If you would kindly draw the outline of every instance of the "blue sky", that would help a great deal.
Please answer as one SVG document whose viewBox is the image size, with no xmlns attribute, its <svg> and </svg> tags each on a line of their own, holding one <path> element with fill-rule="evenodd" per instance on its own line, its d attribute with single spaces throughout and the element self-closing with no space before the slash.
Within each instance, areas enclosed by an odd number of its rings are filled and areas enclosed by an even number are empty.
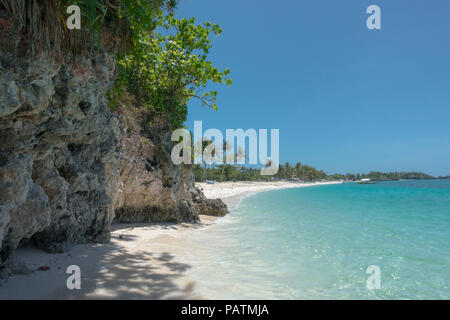
<svg viewBox="0 0 450 320">
<path fill-rule="evenodd" d="M 178 17 L 196 17 L 198 22 L 210 21 L 221 25 L 223 34 L 214 39 L 210 59 L 220 68 L 230 67 L 233 85 L 229 87 L 217 87 L 219 111 L 215 112 L 191 100 L 187 125 L 192 129 L 194 120 L 203 120 L 203 128 L 218 128 L 225 132 L 225 128 L 280 128 L 280 161 L 294 163 L 298 161 L 324 170 L 328 173 L 367 172 L 372 170 L 391 171 L 422 171 L 435 175 L 450 175 L 450 4 L 449 0 L 343 1 L 327 0 L 285 1 L 247 0 L 181 0 L 177 13 Z M 382 30 L 368 30 L 366 26 L 366 8 L 372 4 L 380 5 Z"/>
</svg>

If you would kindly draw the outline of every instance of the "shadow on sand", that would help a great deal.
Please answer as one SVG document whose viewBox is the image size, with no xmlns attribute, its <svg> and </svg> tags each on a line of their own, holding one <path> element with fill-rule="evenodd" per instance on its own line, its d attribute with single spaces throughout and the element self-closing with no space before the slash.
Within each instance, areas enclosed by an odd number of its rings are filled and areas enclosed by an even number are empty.
<svg viewBox="0 0 450 320">
<path fill-rule="evenodd" d="M 27 275 L 19 275 L 12 277 L 4 287 L 0 287 L 0 298 L 7 299 L 187 299 L 200 298 L 193 295 L 194 283 L 183 274 L 192 266 L 178 261 L 176 256 L 165 248 L 165 242 L 159 242 L 164 245 L 154 252 L 151 245 L 153 240 L 151 237 L 142 239 L 142 235 L 148 235 L 147 230 L 177 230 L 183 226 L 175 224 L 165 223 L 162 224 L 127 224 L 113 225 L 111 242 L 104 244 L 87 244 L 77 245 L 67 253 L 61 254 L 48 254 L 36 249 L 24 249 L 30 250 L 24 260 L 29 265 L 36 267 L 40 265 L 50 265 L 50 270 L 43 272 L 37 271 Z M 81 273 L 81 289 L 69 290 L 66 284 L 67 280 L 71 275 L 66 273 L 66 268 L 71 265 L 76 265 L 80 267 Z M 185 227 L 196 229 L 202 227 L 202 223 L 195 223 Z M 175 241 L 172 245 L 178 246 Z"/>
</svg>

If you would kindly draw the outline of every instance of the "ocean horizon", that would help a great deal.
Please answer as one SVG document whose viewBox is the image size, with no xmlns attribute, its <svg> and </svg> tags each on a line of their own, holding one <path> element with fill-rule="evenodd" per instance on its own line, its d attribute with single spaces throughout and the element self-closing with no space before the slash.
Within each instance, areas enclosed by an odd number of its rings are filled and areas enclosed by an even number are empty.
<svg viewBox="0 0 450 320">
<path fill-rule="evenodd" d="M 450 299 L 450 249 L 450 180 L 406 180 L 402 181 L 387 181 L 369 185 L 350 183 L 278 190 L 262 192 L 244 199 L 229 215 L 219 219 L 217 224 L 201 232 L 193 233 L 191 241 L 194 249 L 185 259 L 195 267 L 189 270 L 189 274 L 195 281 L 195 291 L 202 297 L 210 299 Z M 373 275 L 370 266 L 379 269 L 379 289 L 368 288 L 367 281 Z"/>
</svg>

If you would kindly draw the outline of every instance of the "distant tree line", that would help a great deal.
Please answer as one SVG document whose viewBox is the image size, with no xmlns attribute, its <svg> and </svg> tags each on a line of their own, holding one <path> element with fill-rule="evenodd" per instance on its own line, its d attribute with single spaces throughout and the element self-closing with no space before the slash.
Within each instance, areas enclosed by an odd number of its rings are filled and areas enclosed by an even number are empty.
<svg viewBox="0 0 450 320">
<path fill-rule="evenodd" d="M 230 164 L 203 166 L 199 164 L 191 166 L 196 181 L 214 180 L 215 181 L 263 181 L 282 180 L 315 181 L 328 180 L 326 181 L 339 180 L 343 180 L 356 181 L 367 178 L 376 181 L 410 179 L 436 179 L 432 176 L 421 172 L 381 172 L 375 171 L 365 174 L 355 174 L 351 173 L 343 174 L 333 174 L 329 175 L 322 171 L 308 165 L 304 165 L 299 162 L 292 166 L 287 162 L 280 166 L 277 174 L 273 176 L 266 176 L 260 175 L 260 168 L 250 167 L 243 165 L 228 165 Z"/>
<path fill-rule="evenodd" d="M 420 172 L 384 172 L 374 171 L 367 174 L 335 174 L 328 176 L 335 180 L 342 179 L 351 180 L 370 179 L 376 181 L 392 180 L 423 179 L 433 179 L 436 177 Z"/>
</svg>

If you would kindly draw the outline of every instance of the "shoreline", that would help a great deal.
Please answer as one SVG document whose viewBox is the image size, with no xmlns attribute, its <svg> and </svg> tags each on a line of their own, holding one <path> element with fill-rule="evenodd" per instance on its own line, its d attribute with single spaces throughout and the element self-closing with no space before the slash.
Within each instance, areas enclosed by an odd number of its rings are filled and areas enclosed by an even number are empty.
<svg viewBox="0 0 450 320">
<path fill-rule="evenodd" d="M 212 184 L 203 183 L 196 183 L 196 186 L 201 188 L 207 198 L 220 198 L 227 206 L 230 212 L 237 207 L 242 200 L 257 193 L 282 189 L 308 187 L 313 186 L 335 184 L 341 184 L 342 182 L 338 181 L 316 182 L 309 183 L 301 182 L 292 182 L 278 181 L 276 182 L 220 182 Z"/>
<path fill-rule="evenodd" d="M 112 225 L 111 238 L 110 243 L 100 244 L 91 243 L 77 245 L 68 252 L 50 254 L 34 248 L 18 248 L 16 256 L 21 263 L 22 274 L 12 275 L 0 288 L 0 299 L 199 299 L 203 298 L 194 293 L 195 282 L 185 273 L 194 266 L 185 263 L 184 257 L 189 250 L 189 240 L 192 233 L 216 224 L 218 217 L 202 216 L 199 223 L 119 224 Z M 207 198 L 222 198 L 231 213 L 243 199 L 260 192 L 274 190 L 340 183 L 336 182 L 302 183 L 281 182 L 227 182 L 211 184 L 201 183 L 195 184 L 202 189 Z M 81 271 L 81 290 L 67 290 L 66 282 L 70 274 L 65 273 L 69 265 L 78 265 Z M 32 271 L 43 267 L 44 271 Z"/>
</svg>

